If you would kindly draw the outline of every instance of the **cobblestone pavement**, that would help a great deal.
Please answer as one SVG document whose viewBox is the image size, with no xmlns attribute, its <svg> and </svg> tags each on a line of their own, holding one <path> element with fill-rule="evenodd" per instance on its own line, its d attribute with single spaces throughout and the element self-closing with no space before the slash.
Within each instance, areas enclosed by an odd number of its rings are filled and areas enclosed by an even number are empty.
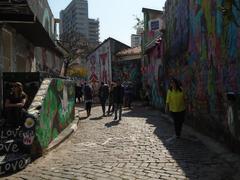
<svg viewBox="0 0 240 180">
<path fill-rule="evenodd" d="M 25 169 L 18 173 L 5 178 L 8 179 L 49 179 L 53 180 L 64 179 L 69 179 L 73 180 L 78 179 L 82 180 L 87 179 L 117 180 L 126 179 L 160 179 L 173 180 L 177 179 L 222 180 L 231 180 L 235 169 L 216 154 L 208 149 L 201 141 L 194 136 L 183 130 L 183 139 L 178 140 L 171 143 L 167 143 L 167 139 L 172 136 L 173 130 L 173 125 L 161 117 L 161 114 L 157 111 L 140 107 L 136 107 L 132 110 L 123 110 L 123 120 L 119 122 L 114 122 L 112 117 L 101 117 L 100 107 L 94 107 L 92 111 L 92 115 L 86 119 L 82 118 L 77 131 L 66 141 L 43 157 L 40 158 L 31 164 Z M 85 116 L 85 111 L 81 111 L 81 116 Z"/>
</svg>

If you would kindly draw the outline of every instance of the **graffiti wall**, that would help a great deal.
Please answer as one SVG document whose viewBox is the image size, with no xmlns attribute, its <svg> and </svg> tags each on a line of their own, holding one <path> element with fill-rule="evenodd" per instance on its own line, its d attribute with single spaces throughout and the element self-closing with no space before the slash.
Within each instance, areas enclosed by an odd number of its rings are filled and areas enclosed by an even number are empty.
<svg viewBox="0 0 240 180">
<path fill-rule="evenodd" d="M 106 41 L 98 48 L 91 54 L 88 56 L 87 61 L 87 69 L 89 70 L 88 75 L 88 80 L 92 83 L 93 87 L 94 88 L 98 88 L 99 83 L 102 82 L 108 83 L 108 82 L 112 80 L 111 60 L 110 45 L 110 40 Z"/>
<path fill-rule="evenodd" d="M 38 143 L 42 149 L 47 148 L 50 142 L 58 136 L 74 119 L 75 95 L 74 84 L 72 81 L 68 81 L 60 79 L 47 79 L 43 81 L 43 82 L 37 95 L 36 95 L 32 105 L 28 110 L 33 114 L 34 109 L 37 109 L 36 105 L 41 107 L 39 112 L 40 116 L 37 120 L 36 131 L 36 135 Z M 45 91 L 46 94 L 41 94 Z"/>
<path fill-rule="evenodd" d="M 142 63 L 142 70 L 141 68 L 143 85 L 146 87 L 150 87 L 151 91 L 151 104 L 156 107 L 163 109 L 165 105 L 165 89 L 164 72 L 164 68 L 162 60 L 163 52 L 162 53 L 163 42 L 157 45 L 149 51 L 148 52 L 147 57 L 145 57 Z"/>
<path fill-rule="evenodd" d="M 138 96 L 141 85 L 141 70 L 140 72 L 141 67 L 141 63 L 140 59 L 135 59 L 137 60 L 131 60 L 119 62 L 117 62 L 112 65 L 112 69 L 113 77 L 112 76 L 113 81 L 115 81 L 120 78 L 121 80 L 126 82 L 129 81 L 133 83 L 135 92 L 135 95 Z"/>
<path fill-rule="evenodd" d="M 144 17 L 144 29 L 143 46 L 142 48 L 144 53 L 145 53 L 142 59 L 141 68 L 143 86 L 143 90 L 150 91 L 150 102 L 152 106 L 162 109 L 164 109 L 165 90 L 164 79 L 163 53 L 164 47 L 164 43 L 161 37 L 161 30 L 165 27 L 165 23 L 163 23 L 163 13 L 164 12 L 150 9 L 143 9 Z"/>
<path fill-rule="evenodd" d="M 63 65 L 63 57 L 57 55 L 57 54 L 50 50 L 45 48 L 37 47 L 34 50 L 35 57 L 36 63 L 36 71 L 43 71 L 53 75 L 59 75 L 61 71 L 61 69 Z"/>
<path fill-rule="evenodd" d="M 233 118 L 227 117 L 227 110 L 229 105 L 226 94 L 229 93 L 238 94 L 240 89 L 240 50 L 240 1 L 234 0 L 215 0 L 209 1 L 205 0 L 199 1 L 191 1 L 185 0 L 181 1 L 167 1 L 166 6 L 167 26 L 167 50 L 166 54 L 167 68 L 167 76 L 174 75 L 181 80 L 186 91 L 188 99 L 188 110 L 195 118 L 194 124 L 205 127 L 201 128 L 218 134 L 228 133 L 230 132 L 236 139 L 240 140 L 240 136 L 229 130 L 236 129 L 235 125 L 240 123 L 229 123 L 229 119 L 235 119 L 233 121 L 239 121 L 237 113 Z M 237 127 L 239 132 L 240 127 Z"/>
</svg>

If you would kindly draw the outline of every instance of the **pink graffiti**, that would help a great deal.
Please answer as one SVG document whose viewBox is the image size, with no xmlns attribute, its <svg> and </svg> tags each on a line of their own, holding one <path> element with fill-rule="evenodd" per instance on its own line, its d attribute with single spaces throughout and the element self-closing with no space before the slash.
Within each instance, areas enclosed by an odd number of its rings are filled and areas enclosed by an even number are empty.
<svg viewBox="0 0 240 180">
<path fill-rule="evenodd" d="M 107 58 L 107 53 L 103 53 L 105 54 L 100 54 L 100 58 L 102 62 L 103 66 L 105 66 Z"/>
</svg>

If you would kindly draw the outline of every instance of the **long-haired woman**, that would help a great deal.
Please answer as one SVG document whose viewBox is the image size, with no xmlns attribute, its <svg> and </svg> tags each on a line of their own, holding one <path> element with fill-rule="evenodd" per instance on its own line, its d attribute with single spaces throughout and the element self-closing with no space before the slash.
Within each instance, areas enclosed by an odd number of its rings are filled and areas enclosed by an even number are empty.
<svg viewBox="0 0 240 180">
<path fill-rule="evenodd" d="M 166 112 L 168 112 L 169 111 L 174 121 L 175 133 L 176 136 L 170 139 L 169 140 L 182 137 L 181 136 L 182 126 L 184 121 L 185 115 L 185 100 L 184 93 L 180 84 L 179 81 L 174 78 L 173 77 L 170 81 L 170 85 L 167 93 L 166 106 Z"/>
<path fill-rule="evenodd" d="M 5 114 L 7 118 L 7 125 L 9 125 L 17 127 L 22 125 L 24 120 L 23 117 L 23 113 L 25 104 L 27 100 L 27 96 L 25 92 L 23 91 L 23 87 L 22 83 L 18 82 L 14 82 L 16 83 L 13 83 L 11 92 L 9 94 L 6 98 L 5 103 Z"/>
</svg>

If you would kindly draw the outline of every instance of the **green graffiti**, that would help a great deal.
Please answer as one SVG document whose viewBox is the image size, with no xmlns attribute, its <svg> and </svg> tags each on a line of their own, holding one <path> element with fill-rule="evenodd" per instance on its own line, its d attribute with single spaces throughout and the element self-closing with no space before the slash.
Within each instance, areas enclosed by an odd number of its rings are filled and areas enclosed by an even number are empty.
<svg viewBox="0 0 240 180">
<path fill-rule="evenodd" d="M 72 122 L 74 117 L 75 98 L 74 95 L 74 83 L 69 81 L 66 84 L 64 80 L 58 79 L 53 79 L 50 84 L 48 88 L 45 90 L 47 91 L 43 102 L 38 124 L 36 128 L 36 135 L 39 142 L 39 143 L 43 149 L 48 147 L 49 143 L 58 136 L 60 132 Z"/>
</svg>

